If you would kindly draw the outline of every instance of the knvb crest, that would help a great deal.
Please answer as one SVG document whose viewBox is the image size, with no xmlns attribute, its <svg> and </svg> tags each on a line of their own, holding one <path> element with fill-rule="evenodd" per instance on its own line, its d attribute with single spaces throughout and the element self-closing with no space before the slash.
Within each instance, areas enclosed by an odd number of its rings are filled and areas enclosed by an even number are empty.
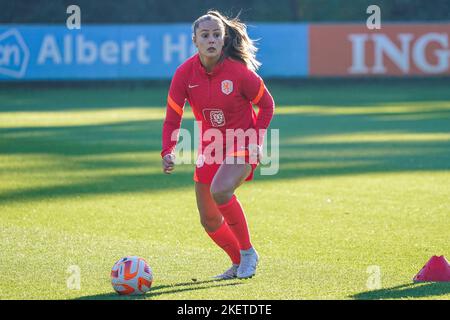
<svg viewBox="0 0 450 320">
<path fill-rule="evenodd" d="M 28 65 L 29 57 L 29 50 L 24 41 L 21 35 L 17 29 L 10 29 L 0 35 L 0 75 L 4 75 L 16 78 L 20 78 L 24 77 Z"/>
<path fill-rule="evenodd" d="M 230 80 L 224 80 L 223 82 L 222 80 L 221 86 L 222 92 L 227 95 L 229 95 L 233 90 L 233 82 Z"/>
</svg>

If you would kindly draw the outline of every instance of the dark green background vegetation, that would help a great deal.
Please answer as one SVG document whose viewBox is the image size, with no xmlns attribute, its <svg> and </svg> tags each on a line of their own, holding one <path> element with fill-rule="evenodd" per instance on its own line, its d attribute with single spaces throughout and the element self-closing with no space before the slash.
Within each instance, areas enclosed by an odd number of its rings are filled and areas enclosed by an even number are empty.
<svg viewBox="0 0 450 320">
<path fill-rule="evenodd" d="M 450 19 L 450 1 L 446 0 L 284 0 L 191 0 L 170 0 L 166 1 L 156 0 L 40 0 L 0 0 L 0 23 L 64 23 L 67 17 L 66 8 L 71 4 L 76 4 L 80 6 L 82 14 L 82 22 L 87 23 L 154 23 L 177 22 L 190 22 L 210 8 L 218 9 L 228 15 L 235 15 L 241 11 L 241 18 L 246 21 L 287 22 L 355 21 L 365 21 L 367 17 L 366 10 L 369 5 L 374 4 L 380 6 L 383 21 L 441 21 Z"/>
</svg>

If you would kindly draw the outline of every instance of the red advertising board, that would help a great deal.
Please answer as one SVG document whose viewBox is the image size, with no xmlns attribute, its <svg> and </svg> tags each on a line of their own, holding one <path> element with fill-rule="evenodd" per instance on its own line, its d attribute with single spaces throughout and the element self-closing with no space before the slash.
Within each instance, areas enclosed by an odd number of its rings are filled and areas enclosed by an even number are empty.
<svg viewBox="0 0 450 320">
<path fill-rule="evenodd" d="M 369 30 L 365 24 L 336 24 L 309 25 L 309 76 L 404 76 L 417 75 L 421 76 L 440 75 L 450 75 L 450 22 L 440 24 L 382 24 L 381 30 Z"/>
</svg>

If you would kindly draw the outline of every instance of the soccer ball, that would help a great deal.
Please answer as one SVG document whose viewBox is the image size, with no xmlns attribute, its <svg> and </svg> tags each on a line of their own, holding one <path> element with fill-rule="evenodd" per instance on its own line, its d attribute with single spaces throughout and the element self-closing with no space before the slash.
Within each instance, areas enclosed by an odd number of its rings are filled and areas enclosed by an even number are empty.
<svg viewBox="0 0 450 320">
<path fill-rule="evenodd" d="M 119 295 L 132 295 L 143 294 L 150 290 L 153 279 L 153 274 L 151 269 L 147 262 L 142 258 L 135 256 L 127 256 L 117 261 L 112 268 L 111 273 L 111 282 L 114 289 Z"/>
</svg>

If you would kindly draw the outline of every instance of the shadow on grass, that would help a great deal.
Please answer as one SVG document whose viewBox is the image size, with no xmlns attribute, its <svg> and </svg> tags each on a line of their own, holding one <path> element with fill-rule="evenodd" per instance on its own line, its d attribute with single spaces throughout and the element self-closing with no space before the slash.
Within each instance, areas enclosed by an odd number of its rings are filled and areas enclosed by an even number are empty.
<svg viewBox="0 0 450 320">
<path fill-rule="evenodd" d="M 9 128 L 0 128 L 0 155 L 14 155 L 25 160 L 28 155 L 35 156 L 50 155 L 59 160 L 56 165 L 51 162 L 47 165 L 34 166 L 32 161 L 28 166 L 19 166 L 6 162 L 0 168 L 0 172 L 22 174 L 32 179 L 34 175 L 74 174 L 81 170 L 86 178 L 38 187 L 27 187 L 0 193 L 0 203 L 87 195 L 135 192 L 151 192 L 192 186 L 193 164 L 180 169 L 172 176 L 167 176 L 153 169 L 161 166 L 158 154 L 160 150 L 161 121 L 149 120 L 96 125 L 35 128 L 31 127 Z M 449 134 L 450 110 L 445 110 L 443 117 L 409 120 L 396 119 L 388 122 L 381 122 L 371 115 L 325 115 L 309 114 L 291 115 L 281 114 L 275 117 L 271 127 L 280 129 L 280 171 L 275 175 L 263 177 L 257 169 L 255 181 L 277 180 L 329 176 L 340 176 L 371 173 L 450 170 L 450 141 L 445 135 Z M 374 134 L 407 134 L 404 139 L 363 141 L 339 139 L 325 142 L 314 141 L 322 136 L 357 135 Z M 431 139 L 407 140 L 408 134 Z M 192 132 L 193 122 L 186 122 L 182 126 Z M 441 139 L 431 140 L 434 134 L 440 135 Z M 139 172 L 123 172 L 124 169 L 139 170 Z M 42 132 L 48 133 L 45 137 L 40 136 Z M 423 109 L 425 115 L 430 111 Z"/>
<path fill-rule="evenodd" d="M 429 283 L 411 283 L 383 289 L 364 292 L 356 294 L 349 297 L 351 298 L 359 300 L 400 299 L 417 298 L 438 297 L 444 295 L 450 294 L 450 282 L 431 282 Z"/>
<path fill-rule="evenodd" d="M 79 297 L 74 300 L 133 300 L 150 299 L 154 297 L 180 293 L 189 291 L 198 290 L 203 290 L 212 288 L 234 286 L 241 285 L 245 283 L 241 281 L 236 281 L 230 282 L 230 280 L 206 280 L 204 281 L 189 282 L 181 283 L 177 283 L 172 285 L 168 285 L 152 286 L 151 290 L 143 295 L 122 296 L 115 293 L 102 294 L 89 296 Z"/>
<path fill-rule="evenodd" d="M 165 105 L 170 81 L 108 81 L 96 82 L 89 81 L 73 82 L 61 81 L 49 83 L 32 82 L 27 84 L 19 83 L 12 84 L 0 83 L 0 112 L 33 111 L 61 111 L 65 110 L 104 109 L 135 107 L 152 107 Z M 358 106 L 373 105 L 396 102 L 441 101 L 450 100 L 450 78 L 445 78 L 389 79 L 391 78 L 371 79 L 267 79 L 266 84 L 275 98 L 277 105 L 321 105 Z"/>
<path fill-rule="evenodd" d="M 384 102 L 395 101 L 450 101 L 450 91 L 442 87 L 448 81 L 388 82 L 389 86 L 382 82 L 353 84 L 332 82 L 305 84 L 303 90 L 285 84 L 275 87 L 277 103 L 310 103 L 325 104 L 312 113 L 275 114 L 271 128 L 280 130 L 279 171 L 276 175 L 262 176 L 257 168 L 255 181 L 276 181 L 311 177 L 340 176 L 382 172 L 441 171 L 450 169 L 450 110 L 445 106 L 437 110 L 427 108 L 426 102 L 420 110 L 387 113 L 382 110 L 363 114 L 351 106 L 365 101 L 362 105 L 375 106 Z M 126 121 L 117 123 L 93 125 L 0 128 L 0 156 L 5 156 L 5 162 L 0 164 L 0 174 L 11 174 L 12 179 L 40 179 L 44 176 L 75 177 L 44 186 L 31 186 L 0 192 L 0 203 L 89 195 L 140 192 L 152 192 L 192 186 L 193 164 L 176 171 L 173 176 L 167 176 L 154 170 L 161 167 L 160 159 L 162 120 L 148 120 Z M 155 88 L 132 90 L 125 92 L 104 88 L 100 90 L 69 89 L 59 93 L 55 90 L 34 95 L 24 95 L 23 91 L 0 93 L 7 100 L 0 99 L 0 111 L 15 110 L 15 105 L 40 111 L 49 108 L 63 110 L 78 105 L 82 108 L 106 108 L 140 106 L 145 105 L 145 101 L 158 105 L 160 101 L 156 97 L 166 91 L 160 86 Z M 350 112 L 330 114 L 319 112 L 327 109 L 327 105 L 345 105 Z M 185 119 L 182 127 L 193 133 L 193 121 Z M 50 156 L 52 161 L 44 160 L 36 166 L 33 159 Z M 370 135 L 370 140 L 358 140 L 358 136 Z M 300 100 L 308 94 L 314 101 Z M 13 155 L 18 164 L 7 159 Z M 388 88 L 380 94 L 382 85 Z M 336 138 L 327 141 L 320 137 Z M 52 101 L 52 94 L 59 98 Z M 357 137 L 352 140 L 345 135 Z M 376 138 L 379 132 L 381 139 Z"/>
</svg>

